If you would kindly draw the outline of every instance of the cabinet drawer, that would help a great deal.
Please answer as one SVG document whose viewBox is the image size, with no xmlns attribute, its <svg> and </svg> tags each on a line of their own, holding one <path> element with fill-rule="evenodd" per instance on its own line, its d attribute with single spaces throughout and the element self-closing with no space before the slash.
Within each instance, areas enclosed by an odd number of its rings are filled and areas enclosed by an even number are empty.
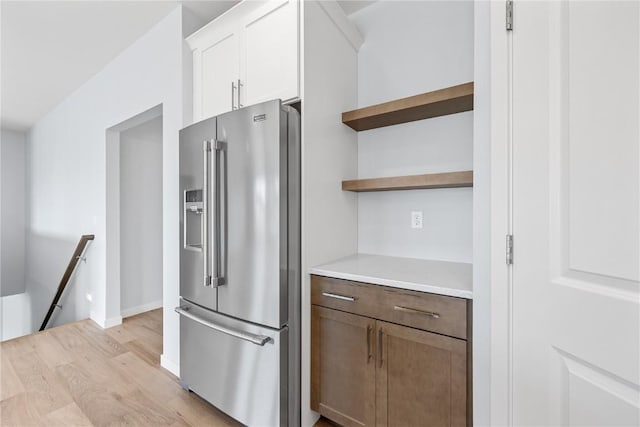
<svg viewBox="0 0 640 427">
<path fill-rule="evenodd" d="M 458 298 L 394 288 L 344 280 L 311 275 L 311 303 L 317 305 L 353 313 L 463 339 L 467 339 L 467 300 Z"/>
</svg>

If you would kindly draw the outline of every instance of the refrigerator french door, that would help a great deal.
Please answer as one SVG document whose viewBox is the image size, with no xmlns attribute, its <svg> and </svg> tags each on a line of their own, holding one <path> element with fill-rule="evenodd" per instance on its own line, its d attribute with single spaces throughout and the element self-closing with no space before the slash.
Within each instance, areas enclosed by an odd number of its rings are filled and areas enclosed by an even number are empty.
<svg viewBox="0 0 640 427">
<path fill-rule="evenodd" d="M 180 314 L 181 380 L 185 387 L 197 393 L 218 408 L 246 425 L 273 426 L 300 425 L 300 191 L 299 114 L 295 109 L 273 100 L 227 113 L 199 122 L 180 131 L 180 195 L 182 203 L 181 215 L 180 306 L 175 309 Z"/>
</svg>

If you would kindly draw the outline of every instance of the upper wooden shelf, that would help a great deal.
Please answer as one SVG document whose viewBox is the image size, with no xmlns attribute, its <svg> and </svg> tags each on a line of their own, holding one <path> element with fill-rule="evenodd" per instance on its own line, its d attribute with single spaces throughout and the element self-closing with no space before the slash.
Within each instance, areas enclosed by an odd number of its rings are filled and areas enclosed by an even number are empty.
<svg viewBox="0 0 640 427">
<path fill-rule="evenodd" d="M 473 110 L 473 104 L 474 82 L 469 82 L 463 84 L 421 94 L 342 113 L 342 122 L 357 131 L 361 131 L 435 117 Z"/>
<path fill-rule="evenodd" d="M 469 187 L 473 186 L 473 171 L 460 171 L 458 172 L 452 172 L 390 177 L 361 179 L 342 181 L 342 190 L 360 192 L 383 191 L 422 189 L 444 188 Z"/>
</svg>

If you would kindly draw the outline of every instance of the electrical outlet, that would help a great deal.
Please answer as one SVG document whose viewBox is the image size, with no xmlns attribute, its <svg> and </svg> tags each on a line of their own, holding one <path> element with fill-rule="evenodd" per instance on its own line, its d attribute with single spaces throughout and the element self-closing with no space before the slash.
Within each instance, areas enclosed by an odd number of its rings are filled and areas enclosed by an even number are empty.
<svg viewBox="0 0 640 427">
<path fill-rule="evenodd" d="M 92 302 L 92 295 L 89 293 L 86 294 L 86 299 L 88 302 Z"/>
<path fill-rule="evenodd" d="M 411 214 L 411 228 L 418 229 L 422 229 L 423 227 L 423 212 L 421 211 L 412 211 Z"/>
</svg>

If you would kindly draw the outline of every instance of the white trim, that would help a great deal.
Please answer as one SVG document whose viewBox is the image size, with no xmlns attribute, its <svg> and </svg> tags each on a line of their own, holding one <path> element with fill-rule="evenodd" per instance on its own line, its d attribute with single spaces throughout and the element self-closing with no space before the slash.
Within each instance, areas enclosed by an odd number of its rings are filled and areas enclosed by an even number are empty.
<svg viewBox="0 0 640 427">
<path fill-rule="evenodd" d="M 121 318 L 125 318 L 156 309 L 163 307 L 163 303 L 162 299 L 155 301 L 149 303 L 129 308 L 125 309 L 121 309 Z"/>
<path fill-rule="evenodd" d="M 91 320 L 93 321 L 99 326 L 103 329 L 106 329 L 122 324 L 122 317 L 120 316 L 116 316 L 106 319 L 98 319 L 92 318 Z"/>
<path fill-rule="evenodd" d="M 357 28 L 349 19 L 336 1 L 316 1 L 321 8 L 349 42 L 357 53 L 364 42 L 363 37 Z"/>
<path fill-rule="evenodd" d="M 166 358 L 164 354 L 160 354 L 160 365 L 165 369 L 170 372 L 177 377 L 180 378 L 180 369 L 179 364 L 178 364 L 173 361 Z"/>
<path fill-rule="evenodd" d="M 509 114 L 508 91 L 509 65 L 508 38 L 512 36 L 505 28 L 505 2 L 490 2 L 491 12 L 491 80 L 490 84 L 491 124 L 491 175 L 490 180 L 491 214 L 491 243 L 490 306 L 479 307 L 475 306 L 473 311 L 490 309 L 490 389 L 491 425 L 510 425 L 511 409 L 511 391 L 512 375 L 510 363 L 511 343 L 511 312 L 509 270 L 505 262 L 505 235 L 509 233 L 510 202 L 509 193 L 510 184 L 509 163 L 509 135 L 508 120 Z M 482 393 L 486 390 L 473 390 L 477 393 Z"/>
</svg>

